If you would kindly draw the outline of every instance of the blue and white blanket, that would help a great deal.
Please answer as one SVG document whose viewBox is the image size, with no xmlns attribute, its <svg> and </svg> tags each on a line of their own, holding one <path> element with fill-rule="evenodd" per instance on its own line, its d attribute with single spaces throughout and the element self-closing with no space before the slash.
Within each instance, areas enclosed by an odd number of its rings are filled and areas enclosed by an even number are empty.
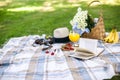
<svg viewBox="0 0 120 80">
<path fill-rule="evenodd" d="M 39 35 L 30 35 L 28 36 L 19 37 L 15 38 L 11 38 L 4 46 L 0 51 L 0 80 L 101 80 L 110 78 L 114 75 L 120 72 L 119 65 L 120 67 L 120 44 L 105 44 L 101 42 L 99 42 L 98 47 L 102 47 L 105 48 L 104 52 L 100 55 L 91 59 L 87 60 L 82 60 L 73 58 L 68 56 L 70 52 L 68 51 L 58 51 L 53 55 L 50 54 L 57 48 L 60 48 L 61 44 L 54 44 L 52 49 L 51 49 L 50 53 L 46 54 L 46 52 L 41 50 L 44 47 L 39 45 L 35 47 L 33 46 L 32 45 L 37 38 L 41 38 L 40 37 Z"/>
</svg>

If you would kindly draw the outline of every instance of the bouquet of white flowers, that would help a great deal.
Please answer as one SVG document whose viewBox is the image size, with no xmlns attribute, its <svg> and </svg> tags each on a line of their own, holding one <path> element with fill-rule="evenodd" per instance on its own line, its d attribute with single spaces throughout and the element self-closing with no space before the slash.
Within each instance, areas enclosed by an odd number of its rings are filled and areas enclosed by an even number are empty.
<svg viewBox="0 0 120 80">
<path fill-rule="evenodd" d="M 102 40 L 105 36 L 105 32 L 103 18 L 101 14 L 98 20 L 98 17 L 96 20 L 96 18 L 93 20 L 90 15 L 89 15 L 87 10 L 84 11 L 79 7 L 77 11 L 77 12 L 73 18 L 70 22 L 70 23 L 72 26 L 73 31 L 74 31 L 80 34 L 80 36 L 88 38 L 101 39 Z"/>
<path fill-rule="evenodd" d="M 70 22 L 71 26 L 72 24 L 72 29 L 77 32 L 81 35 L 85 32 L 86 32 L 88 33 L 92 30 L 90 29 L 94 27 L 94 23 L 92 19 L 88 14 L 88 11 L 86 10 L 84 11 L 79 7 L 77 11 L 77 12 L 73 18 Z"/>
</svg>

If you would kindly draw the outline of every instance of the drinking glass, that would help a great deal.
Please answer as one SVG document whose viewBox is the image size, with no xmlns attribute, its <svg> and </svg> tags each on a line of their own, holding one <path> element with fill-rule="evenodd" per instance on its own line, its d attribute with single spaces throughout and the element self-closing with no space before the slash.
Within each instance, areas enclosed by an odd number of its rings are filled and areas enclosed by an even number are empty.
<svg viewBox="0 0 120 80">
<path fill-rule="evenodd" d="M 80 35 L 74 31 L 70 31 L 69 36 L 70 41 L 73 42 L 74 47 L 75 46 L 80 46 L 78 44 L 79 38 L 80 40 Z"/>
</svg>

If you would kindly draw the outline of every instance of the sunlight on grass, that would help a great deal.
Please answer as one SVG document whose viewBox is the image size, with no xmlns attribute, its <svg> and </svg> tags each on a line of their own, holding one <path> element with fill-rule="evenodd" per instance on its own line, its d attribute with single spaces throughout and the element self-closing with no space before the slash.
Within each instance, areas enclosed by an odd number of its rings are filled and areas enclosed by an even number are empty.
<svg viewBox="0 0 120 80">
<path fill-rule="evenodd" d="M 100 0 L 103 4 L 116 5 L 120 5 L 120 1 L 118 0 Z"/>
<path fill-rule="evenodd" d="M 5 26 L 4 25 L 0 25 L 0 29 L 4 28 Z"/>
<path fill-rule="evenodd" d="M 99 16 L 99 12 L 100 8 L 103 9 L 104 20 L 106 28 L 106 31 L 110 31 L 113 25 L 118 26 L 118 30 L 120 31 L 120 26 L 119 28 L 120 23 L 119 20 L 120 20 L 119 16 L 120 12 L 119 10 L 120 6 L 120 0 L 99 0 L 100 2 L 101 3 L 96 2 L 91 5 L 90 4 L 90 8 L 88 8 L 89 3 L 94 0 L 10 0 L 12 1 L 11 3 L 6 5 L 5 7 L 1 7 L 0 10 L 0 14 L 3 14 L 1 15 L 0 16 L 0 33 L 1 31 L 0 37 L 1 37 L 0 41 L 0 45 L 1 47 L 4 42 L 12 37 L 17 37 L 27 35 L 32 35 L 36 34 L 40 35 L 45 33 L 48 35 L 52 35 L 52 31 L 56 28 L 58 27 L 65 26 L 71 29 L 71 26 L 69 22 L 73 17 L 76 12 L 77 8 L 80 7 L 84 9 L 88 9 L 88 10 L 90 14 L 93 18 Z M 3 1 L 7 4 L 6 0 L 2 0 Z M 0 5 L 3 5 L 4 3 L 0 3 Z M 114 4 L 118 4 L 119 5 L 114 5 Z M 0 0 L 0 2 L 2 1 Z"/>
<path fill-rule="evenodd" d="M 43 5 L 40 6 L 24 6 L 24 3 L 20 2 L 16 3 L 22 5 L 21 7 L 11 8 L 6 11 L 12 11 L 13 12 L 29 11 L 29 12 L 33 12 L 34 11 L 50 12 L 50 11 L 54 11 L 56 9 L 52 7 L 50 2 L 45 1 L 43 4 Z M 15 5 L 16 5 L 16 4 Z M 22 4 L 23 4 L 23 5 Z"/>
<path fill-rule="evenodd" d="M 66 4 L 60 3 L 56 5 L 56 7 L 63 8 L 67 8 L 80 6 L 80 4 L 78 3 L 70 4 Z"/>
<path fill-rule="evenodd" d="M 28 11 L 32 12 L 35 11 L 48 12 L 55 11 L 56 10 L 55 7 L 58 8 L 67 8 L 79 6 L 81 5 L 76 3 L 72 4 L 66 4 L 60 3 L 52 5 L 52 3 L 48 2 L 44 2 L 43 6 L 26 6 L 15 8 L 11 8 L 6 10 L 8 11 L 17 12 L 24 11 Z"/>
<path fill-rule="evenodd" d="M 83 1 L 87 3 L 88 4 L 93 1 L 101 1 L 99 2 L 103 4 L 116 5 L 120 5 L 120 0 L 68 0 L 68 1 L 81 2 Z"/>
<path fill-rule="evenodd" d="M 104 0 L 67 0 L 68 3 L 73 3 L 71 4 L 64 4 L 63 1 L 56 1 L 52 0 L 54 1 L 46 1 L 42 4 L 44 5 L 38 6 L 24 6 L 15 8 L 11 8 L 6 11 L 18 12 L 23 11 L 27 11 L 31 12 L 36 11 L 47 12 L 51 12 L 56 10 L 55 7 L 58 8 L 67 8 L 81 6 L 79 3 L 80 2 L 85 2 L 86 4 L 90 4 L 90 2 L 95 1 L 91 6 L 95 6 L 103 4 L 110 4 L 114 5 L 115 4 L 119 4 L 119 1 L 117 0 L 106 0 L 108 1 Z M 96 2 L 98 1 L 101 3 Z"/>
<path fill-rule="evenodd" d="M 28 6 L 26 7 L 22 7 L 9 9 L 7 11 L 19 12 L 22 11 L 31 11 L 29 12 L 36 11 L 44 11 L 42 12 L 47 11 L 50 12 L 48 11 L 52 11 L 56 10 L 52 7 L 45 7 L 39 6 L 35 7 L 37 6 L 31 6 L 33 7 L 29 6 Z"/>
<path fill-rule="evenodd" d="M 12 2 L 12 0 L 2 0 L 4 1 L 1 0 L 0 3 L 0 7 L 2 7 L 6 6 Z"/>
</svg>

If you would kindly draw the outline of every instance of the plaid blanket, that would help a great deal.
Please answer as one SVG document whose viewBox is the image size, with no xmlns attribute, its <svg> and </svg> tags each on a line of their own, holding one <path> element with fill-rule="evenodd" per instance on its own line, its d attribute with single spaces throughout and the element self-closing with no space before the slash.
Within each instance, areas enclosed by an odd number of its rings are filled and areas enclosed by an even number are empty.
<svg viewBox="0 0 120 80">
<path fill-rule="evenodd" d="M 105 44 L 99 41 L 98 47 L 102 47 L 105 48 L 104 52 L 100 55 L 91 59 L 87 60 L 82 60 L 67 56 L 70 54 L 70 51 L 63 51 L 59 49 L 61 45 L 62 44 L 54 44 L 51 50 L 47 54 L 45 51 L 41 51 L 44 46 L 37 45 L 36 47 L 32 46 L 33 42 L 41 36 L 37 35 L 30 35 L 28 36 L 19 37 L 15 38 L 11 38 L 4 46 L 0 51 L 0 80 L 101 80 L 105 79 L 110 78 L 114 75 L 120 72 L 120 67 L 119 69 L 120 63 L 120 44 Z M 54 55 L 52 54 L 55 50 L 56 48 L 57 50 Z"/>
</svg>

